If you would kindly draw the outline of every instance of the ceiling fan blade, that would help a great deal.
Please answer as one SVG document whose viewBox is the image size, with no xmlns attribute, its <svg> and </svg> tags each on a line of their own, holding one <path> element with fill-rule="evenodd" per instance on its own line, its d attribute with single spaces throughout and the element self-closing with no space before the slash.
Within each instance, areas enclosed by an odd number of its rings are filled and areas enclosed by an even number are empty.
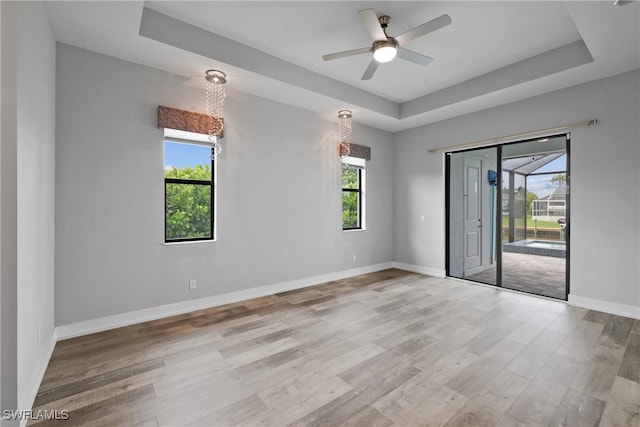
<svg viewBox="0 0 640 427">
<path fill-rule="evenodd" d="M 358 12 L 358 13 L 362 21 L 371 37 L 375 41 L 383 41 L 388 39 L 382 28 L 375 12 L 373 9 L 365 9 Z"/>
<path fill-rule="evenodd" d="M 332 60 L 345 57 L 371 52 L 373 48 L 369 47 L 365 47 L 367 48 L 362 48 L 350 50 L 323 55 L 323 60 L 326 61 Z"/>
<path fill-rule="evenodd" d="M 411 50 L 405 48 L 399 47 L 397 53 L 398 57 L 418 65 L 425 66 L 429 64 L 433 61 L 433 58 L 423 55 Z"/>
<path fill-rule="evenodd" d="M 446 26 L 452 23 L 451 18 L 445 14 L 441 16 L 416 27 L 405 32 L 395 37 L 396 41 L 401 45 L 402 45 L 412 40 L 427 34 L 431 32 Z"/>
<path fill-rule="evenodd" d="M 375 59 L 372 59 L 369 65 L 365 71 L 361 78 L 361 80 L 370 80 L 378 68 L 379 64 Z"/>
</svg>

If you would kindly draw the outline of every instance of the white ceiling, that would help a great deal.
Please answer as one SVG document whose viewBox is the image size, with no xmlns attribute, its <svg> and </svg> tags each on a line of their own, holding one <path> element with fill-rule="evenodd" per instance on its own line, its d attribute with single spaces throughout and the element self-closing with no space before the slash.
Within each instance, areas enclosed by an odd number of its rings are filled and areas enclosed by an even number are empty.
<svg viewBox="0 0 640 427">
<path fill-rule="evenodd" d="M 318 112 L 332 120 L 339 109 L 348 108 L 354 111 L 354 121 L 391 131 L 397 131 L 495 106 L 593 80 L 640 68 L 640 5 L 636 1 L 614 6 L 612 1 L 500 1 L 496 2 L 422 1 L 235 1 L 183 1 L 45 2 L 54 35 L 57 41 L 166 71 L 184 78 L 186 84 L 204 86 L 204 70 L 216 67 L 228 73 L 228 89 L 242 91 Z M 322 54 L 370 46 L 371 41 L 358 16 L 358 10 L 373 7 L 378 14 L 391 16 L 388 34 L 396 35 L 446 13 L 452 18 L 452 24 L 408 43 L 405 47 L 436 59 L 424 68 L 399 59 L 381 65 L 371 81 L 359 80 L 371 58 L 368 54 L 324 62 Z"/>
</svg>

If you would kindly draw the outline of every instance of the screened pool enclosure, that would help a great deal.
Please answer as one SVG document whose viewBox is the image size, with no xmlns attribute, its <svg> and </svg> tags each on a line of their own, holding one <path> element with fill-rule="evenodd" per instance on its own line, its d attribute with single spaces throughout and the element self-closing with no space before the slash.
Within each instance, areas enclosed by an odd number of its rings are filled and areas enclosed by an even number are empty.
<svg viewBox="0 0 640 427">
<path fill-rule="evenodd" d="M 502 163 L 502 171 L 503 183 L 502 188 L 503 240 L 510 242 L 518 242 L 524 240 L 539 240 L 560 241 L 564 240 L 563 231 L 566 224 L 568 187 L 566 185 L 566 152 L 561 152 L 532 155 L 523 157 L 505 158 Z M 509 147 L 505 147 L 505 151 L 509 152 Z"/>
</svg>

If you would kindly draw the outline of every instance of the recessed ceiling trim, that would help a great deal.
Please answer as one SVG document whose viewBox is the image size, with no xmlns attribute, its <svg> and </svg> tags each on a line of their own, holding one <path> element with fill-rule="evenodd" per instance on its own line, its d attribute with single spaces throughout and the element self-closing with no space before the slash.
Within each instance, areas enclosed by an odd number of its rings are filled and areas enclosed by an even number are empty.
<svg viewBox="0 0 640 427">
<path fill-rule="evenodd" d="M 311 71 L 275 57 L 259 50 L 192 25 L 145 7 L 143 10 L 139 34 L 150 39 L 197 54 L 298 87 L 338 99 L 396 119 L 400 118 L 400 108 L 399 104 L 374 94 Z"/>
<path fill-rule="evenodd" d="M 407 102 L 401 105 L 401 119 L 431 111 L 514 86 L 593 62 L 594 60 L 583 40 L 575 42 L 559 47 L 463 82 Z"/>
<path fill-rule="evenodd" d="M 208 68 L 221 67 L 235 75 L 228 88 L 321 114 L 328 121 L 339 108 L 349 108 L 357 112 L 357 123 L 392 132 L 397 132 L 503 105 L 637 69 L 640 65 L 638 13 L 640 2 L 632 2 L 622 7 L 613 7 L 613 1 L 521 2 L 374 2 L 376 9 L 393 14 L 402 28 L 414 25 L 435 14 L 449 13 L 455 23 L 446 33 L 437 33 L 422 42 L 412 42 L 411 49 L 432 53 L 438 59 L 426 69 L 411 67 L 399 61 L 380 70 L 379 78 L 364 83 L 357 78 L 367 60 L 349 59 L 328 67 L 321 59 L 322 53 L 342 47 L 345 36 L 364 45 L 370 39 L 365 32 L 351 30 L 357 23 L 355 11 L 364 7 L 360 1 L 255 2 L 248 13 L 246 2 L 212 1 L 193 2 L 134 0 L 130 1 L 82 2 L 51 1 L 44 4 L 56 41 L 171 73 L 184 84 L 202 86 L 201 73 Z M 582 39 L 595 61 L 541 77 L 496 90 L 492 83 L 506 85 L 497 74 L 490 78 L 491 71 Z M 209 35 L 190 42 L 199 45 L 198 53 L 171 45 L 173 34 L 164 41 L 160 34 L 170 32 L 184 36 L 185 22 Z M 154 28 L 155 39 L 141 36 L 141 20 L 152 14 L 146 7 L 183 22 Z M 223 57 L 228 63 L 265 62 L 264 67 L 239 67 L 223 62 Z M 245 58 L 238 58 L 237 46 L 244 47 Z M 218 54 L 212 60 L 207 48 L 214 48 Z M 465 87 L 470 89 L 463 98 L 457 97 Z M 313 72 L 330 79 L 315 79 Z M 462 85 L 447 90 L 450 85 Z M 279 74 L 281 67 L 287 74 Z"/>
<path fill-rule="evenodd" d="M 273 56 L 251 47 L 200 28 L 145 7 L 143 11 L 139 33 L 143 36 L 168 45 L 194 53 L 283 82 L 287 84 L 331 97 L 382 115 L 392 119 L 402 120 L 434 111 L 563 71 L 595 61 L 582 39 L 526 59 L 433 93 L 428 94 L 400 104 L 331 78 L 326 77 Z"/>
</svg>

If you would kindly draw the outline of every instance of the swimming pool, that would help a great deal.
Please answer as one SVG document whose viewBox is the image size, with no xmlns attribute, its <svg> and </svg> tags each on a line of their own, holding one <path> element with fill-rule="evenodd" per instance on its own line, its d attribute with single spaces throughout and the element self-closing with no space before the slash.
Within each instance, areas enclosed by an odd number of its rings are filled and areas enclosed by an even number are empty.
<svg viewBox="0 0 640 427">
<path fill-rule="evenodd" d="M 553 257 L 566 258 L 566 243 L 557 241 L 531 240 L 521 240 L 514 242 L 507 242 L 503 243 L 503 252 L 509 252 L 520 253 L 544 256 L 549 256 Z"/>
</svg>

